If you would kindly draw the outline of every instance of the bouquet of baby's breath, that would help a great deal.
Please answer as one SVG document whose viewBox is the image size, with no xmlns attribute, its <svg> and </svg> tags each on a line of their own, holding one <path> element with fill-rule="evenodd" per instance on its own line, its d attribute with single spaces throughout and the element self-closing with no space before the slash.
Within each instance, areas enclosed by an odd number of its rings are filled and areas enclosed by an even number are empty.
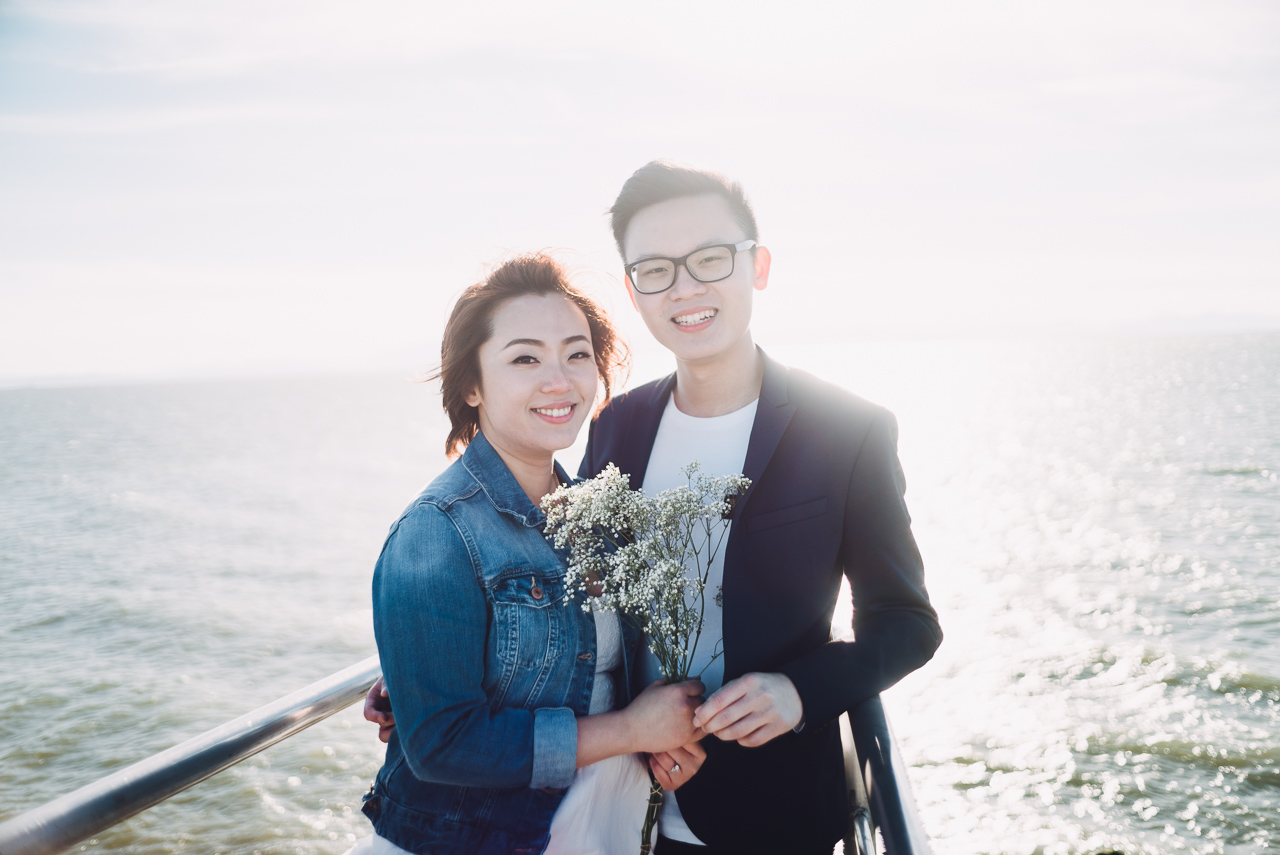
<svg viewBox="0 0 1280 855">
<path fill-rule="evenodd" d="M 730 518 L 735 502 L 751 484 L 744 475 L 713 477 L 702 474 L 696 461 L 682 470 L 690 483 L 650 497 L 629 488 L 628 479 L 611 463 L 593 479 L 574 485 L 561 486 L 541 503 L 546 515 L 545 530 L 558 548 L 568 548 L 571 552 L 565 585 L 569 597 L 580 591 L 588 594 L 582 608 L 612 610 L 643 632 L 668 684 L 687 680 L 703 627 L 709 573 L 728 529 L 722 522 Z M 641 855 L 650 852 L 650 839 L 663 791 L 650 771 L 651 787 L 649 805 L 642 834 Z M 712 597 L 718 606 L 722 600 L 718 592 Z M 722 653 L 717 649 L 711 662 Z"/>
</svg>

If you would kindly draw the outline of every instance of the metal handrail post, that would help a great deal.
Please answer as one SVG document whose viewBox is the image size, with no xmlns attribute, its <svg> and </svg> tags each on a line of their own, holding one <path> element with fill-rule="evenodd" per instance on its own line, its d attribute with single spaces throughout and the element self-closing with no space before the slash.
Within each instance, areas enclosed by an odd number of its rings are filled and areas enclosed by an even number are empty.
<svg viewBox="0 0 1280 855">
<path fill-rule="evenodd" d="M 324 679 L 207 732 L 0 824 L 0 855 L 48 855 L 61 852 L 316 723 L 361 699 L 381 673 L 378 657 L 373 656 Z"/>
</svg>

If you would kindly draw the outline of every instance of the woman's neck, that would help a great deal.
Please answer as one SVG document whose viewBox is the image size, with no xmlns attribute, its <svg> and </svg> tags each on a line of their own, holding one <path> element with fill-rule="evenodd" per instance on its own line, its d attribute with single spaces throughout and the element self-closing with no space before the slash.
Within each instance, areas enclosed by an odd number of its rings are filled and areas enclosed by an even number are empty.
<svg viewBox="0 0 1280 855">
<path fill-rule="evenodd" d="M 505 449 L 490 439 L 490 443 L 531 501 L 535 506 L 539 506 L 543 498 L 559 486 L 559 479 L 555 471 L 554 457 L 552 454 L 532 456 L 515 454 Z"/>
</svg>

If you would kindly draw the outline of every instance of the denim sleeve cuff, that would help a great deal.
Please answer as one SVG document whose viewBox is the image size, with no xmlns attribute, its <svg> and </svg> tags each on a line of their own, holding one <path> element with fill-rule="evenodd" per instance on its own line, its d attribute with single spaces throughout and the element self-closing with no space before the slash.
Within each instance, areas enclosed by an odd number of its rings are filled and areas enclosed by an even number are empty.
<svg viewBox="0 0 1280 855">
<path fill-rule="evenodd" d="M 535 710 L 534 717 L 533 762 L 530 787 L 537 789 L 563 789 L 569 787 L 573 781 L 576 769 L 577 749 L 577 730 L 576 717 L 570 708 L 544 708 Z"/>
</svg>

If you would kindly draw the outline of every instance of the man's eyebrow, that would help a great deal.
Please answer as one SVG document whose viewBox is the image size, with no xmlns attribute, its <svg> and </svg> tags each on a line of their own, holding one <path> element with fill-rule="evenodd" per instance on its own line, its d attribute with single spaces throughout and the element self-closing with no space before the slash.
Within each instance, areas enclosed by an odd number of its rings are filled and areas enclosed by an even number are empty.
<svg viewBox="0 0 1280 855">
<path fill-rule="evenodd" d="M 545 342 L 541 340 L 529 338 L 517 338 L 508 342 L 503 348 L 504 349 L 519 345 L 539 347 L 545 346 Z M 579 334 L 564 339 L 562 344 L 568 344 L 580 341 L 589 341 L 589 337 L 585 335 Z"/>
<path fill-rule="evenodd" d="M 688 252 L 695 252 L 709 247 L 716 246 L 733 245 L 741 241 L 713 238 L 699 244 Z M 628 262 L 628 264 L 634 264 L 646 260 L 657 258 L 672 258 L 676 256 L 655 253 L 639 255 L 636 261 Z"/>
</svg>

